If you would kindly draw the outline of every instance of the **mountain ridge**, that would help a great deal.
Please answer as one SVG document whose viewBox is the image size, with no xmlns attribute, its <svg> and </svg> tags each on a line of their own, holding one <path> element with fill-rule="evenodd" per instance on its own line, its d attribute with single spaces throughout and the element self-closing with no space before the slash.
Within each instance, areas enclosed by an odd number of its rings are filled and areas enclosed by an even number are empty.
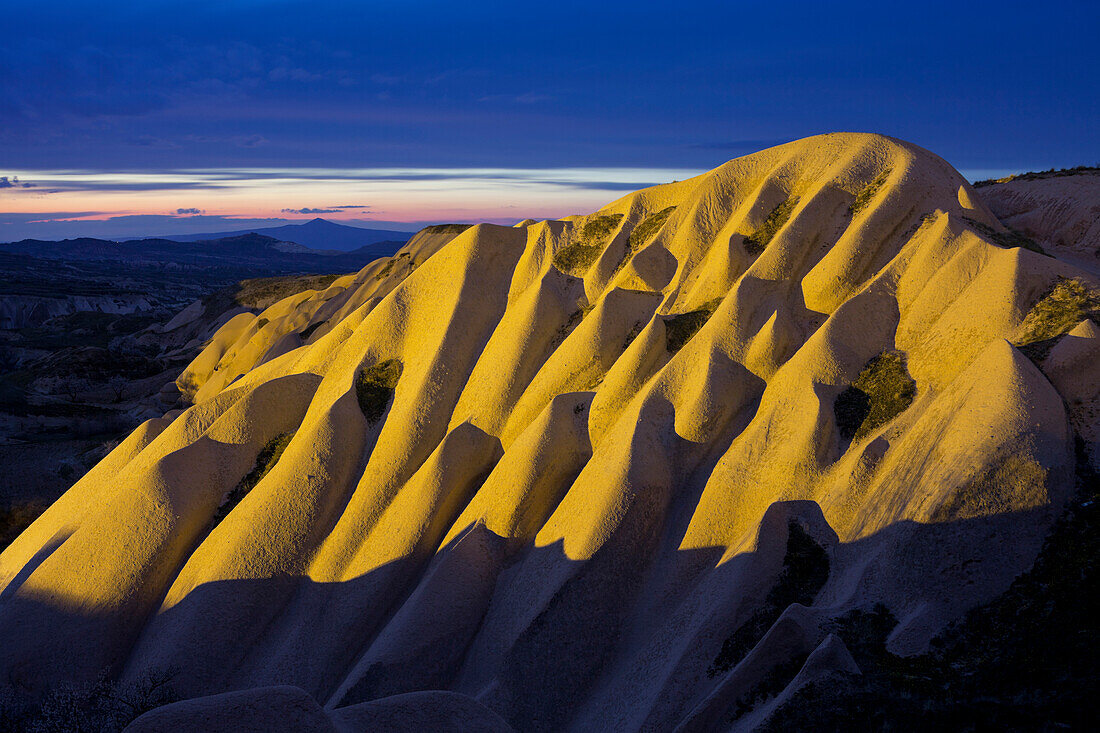
<svg viewBox="0 0 1100 733">
<path fill-rule="evenodd" d="M 164 236 L 155 238 L 183 242 L 188 242 L 223 238 L 253 233 L 271 237 L 284 241 L 291 241 L 313 249 L 348 251 L 385 241 L 406 242 L 414 232 L 377 229 L 348 225 L 330 221 L 319 216 L 304 223 L 228 231 L 224 232 Z"/>
<path fill-rule="evenodd" d="M 216 239 L 187 242 L 157 238 L 117 241 L 92 238 L 78 238 L 54 241 L 31 239 L 0 245 L 0 252 L 46 259 L 73 260 L 108 260 L 132 264 L 147 262 L 225 266 L 245 263 L 268 268 L 299 263 L 304 267 L 323 263 L 323 267 L 350 270 L 395 252 L 402 243 L 394 241 L 378 241 L 349 251 L 313 249 L 297 243 L 250 232 Z"/>
</svg>

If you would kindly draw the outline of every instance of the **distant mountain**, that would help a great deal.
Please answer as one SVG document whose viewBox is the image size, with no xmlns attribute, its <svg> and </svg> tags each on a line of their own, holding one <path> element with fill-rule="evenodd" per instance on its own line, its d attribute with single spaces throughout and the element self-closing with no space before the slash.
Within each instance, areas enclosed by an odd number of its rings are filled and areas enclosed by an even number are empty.
<svg viewBox="0 0 1100 733">
<path fill-rule="evenodd" d="M 276 227 L 240 230 L 228 232 L 182 235 L 171 235 L 158 238 L 181 242 L 189 242 L 219 239 L 253 233 L 264 235 L 283 241 L 296 243 L 317 250 L 353 251 L 362 247 L 386 241 L 403 243 L 409 240 L 414 233 L 392 230 L 370 229 L 340 224 L 320 218 L 316 218 L 302 224 L 290 224 Z"/>
<path fill-rule="evenodd" d="M 27 240 L 0 246 L 0 253 L 28 255 L 33 257 L 70 261 L 113 261 L 137 266 L 154 265 L 175 267 L 232 268 L 248 268 L 256 274 L 267 274 L 301 272 L 351 272 L 376 259 L 392 256 L 404 241 L 377 241 L 350 251 L 318 251 L 297 243 L 255 233 L 206 240 L 183 242 L 160 238 L 119 242 L 90 238 L 71 239 L 59 241 Z"/>
</svg>

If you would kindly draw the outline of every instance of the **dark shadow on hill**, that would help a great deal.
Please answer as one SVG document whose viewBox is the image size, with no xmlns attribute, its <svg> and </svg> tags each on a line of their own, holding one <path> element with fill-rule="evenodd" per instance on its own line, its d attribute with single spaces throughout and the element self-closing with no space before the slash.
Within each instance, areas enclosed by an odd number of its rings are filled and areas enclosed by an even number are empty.
<svg viewBox="0 0 1100 733">
<path fill-rule="evenodd" d="M 607 695 L 612 671 L 653 641 L 626 627 L 631 610 L 649 590 L 645 573 L 661 550 L 640 538 L 659 537 L 660 520 L 641 510 L 626 518 L 630 547 L 613 538 L 583 563 L 566 556 L 561 542 L 508 554 L 506 543 L 479 523 L 427 560 L 400 559 L 347 582 L 323 584 L 299 576 L 202 584 L 156 618 L 157 639 L 144 638 L 144 657 L 132 656 L 138 639 L 132 628 L 152 629 L 151 617 L 122 619 L 84 615 L 10 593 L 0 607 L 0 685 L 8 689 L 0 730 L 30 723 L 58 698 L 65 685 L 94 683 L 105 669 L 119 689 L 172 669 L 172 695 L 188 698 L 230 690 L 278 684 L 300 686 L 329 709 L 421 690 L 452 690 L 473 696 L 520 730 L 552 730 L 576 725 L 595 695 Z M 774 503 L 762 522 L 758 549 L 718 564 L 724 548 L 675 551 L 689 566 L 708 568 L 694 584 L 729 589 L 725 601 L 705 610 L 705 624 L 683 631 L 684 652 L 666 661 L 675 674 L 651 700 L 648 722 L 691 730 L 724 728 L 763 709 L 779 727 L 845 728 L 916 727 L 927 709 L 957 727 L 1030 727 L 1035 722 L 1074 724 L 1092 714 L 1088 690 L 1097 680 L 1097 605 L 1086 589 L 1095 587 L 1098 514 L 1095 475 L 1085 472 L 1080 494 L 1050 535 L 1033 569 L 997 598 L 937 637 L 927 654 L 903 659 L 887 652 L 886 640 L 899 629 L 891 608 L 822 600 L 839 573 L 852 573 L 853 560 L 892 549 L 891 562 L 959 536 L 993 538 L 980 572 L 1012 567 L 1015 526 L 1043 524 L 1045 510 L 927 525 L 903 522 L 854 543 L 839 543 L 814 502 Z M 311 608 L 358 604 L 362 617 L 351 627 L 332 627 L 320 616 L 310 633 L 336 636 L 342 653 L 316 660 L 307 647 L 289 655 L 277 621 L 291 596 L 307 597 Z M 843 641 L 864 674 L 825 669 L 825 676 L 810 677 L 806 671 L 831 633 Z M 899 567 L 900 582 L 938 583 L 943 567 Z M 95 640 L 101 652 L 82 659 L 69 645 L 76 637 Z"/>
</svg>

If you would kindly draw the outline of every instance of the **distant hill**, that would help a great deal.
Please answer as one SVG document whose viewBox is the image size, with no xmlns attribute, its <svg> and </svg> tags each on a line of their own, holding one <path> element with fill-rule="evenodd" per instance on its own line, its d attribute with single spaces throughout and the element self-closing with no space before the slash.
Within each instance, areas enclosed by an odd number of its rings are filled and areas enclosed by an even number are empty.
<svg viewBox="0 0 1100 733">
<path fill-rule="evenodd" d="M 320 218 L 316 218 L 302 224 L 291 224 L 267 228 L 238 230 L 227 232 L 181 235 L 170 235 L 158 238 L 181 242 L 189 242 L 227 238 L 252 233 L 268 236 L 283 241 L 296 243 L 317 250 L 328 250 L 351 251 L 365 246 L 387 241 L 403 243 L 410 239 L 414 232 L 362 228 L 340 224 Z"/>
<path fill-rule="evenodd" d="M 981 198 L 1005 225 L 1025 236 L 1034 239 L 1048 252 L 1100 277 L 1100 168 L 1082 167 L 1062 171 L 1026 173 L 982 185 L 980 189 Z"/>
<path fill-rule="evenodd" d="M 390 256 L 402 245 L 402 241 L 377 241 L 350 251 L 318 251 L 297 243 L 255 233 L 197 241 L 183 242 L 160 238 L 118 242 L 92 238 L 69 239 L 60 241 L 26 240 L 0 246 L 0 253 L 27 255 L 38 258 L 72 261 L 109 261 L 137 265 L 162 265 L 178 267 L 232 268 L 247 267 L 252 275 L 303 272 L 348 272 L 357 270 L 373 260 Z"/>
</svg>

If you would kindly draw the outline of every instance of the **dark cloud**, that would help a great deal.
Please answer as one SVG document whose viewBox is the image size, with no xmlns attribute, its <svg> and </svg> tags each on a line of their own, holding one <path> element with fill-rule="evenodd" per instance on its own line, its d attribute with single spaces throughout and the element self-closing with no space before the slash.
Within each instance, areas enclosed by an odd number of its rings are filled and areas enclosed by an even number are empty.
<svg viewBox="0 0 1100 733">
<path fill-rule="evenodd" d="M 179 208 L 175 211 L 177 215 L 200 215 L 205 213 L 205 211 L 197 208 Z"/>
<path fill-rule="evenodd" d="M 53 181 L 50 193 L 81 191 L 114 192 L 135 192 L 177 190 L 209 190 L 225 188 L 227 184 L 212 180 L 180 180 L 168 182 L 127 181 L 109 180 L 104 181 L 92 180 L 81 180 L 77 181 Z"/>
<path fill-rule="evenodd" d="M 340 213 L 340 209 L 336 208 L 324 209 L 326 208 L 303 208 L 299 209 L 283 208 L 281 213 L 298 214 L 305 214 L 312 215 L 327 214 Z"/>
<path fill-rule="evenodd" d="M 34 188 L 35 184 L 28 182 L 21 182 L 17 176 L 10 177 L 6 176 L 0 176 L 0 189 L 17 188 Z"/>
</svg>

